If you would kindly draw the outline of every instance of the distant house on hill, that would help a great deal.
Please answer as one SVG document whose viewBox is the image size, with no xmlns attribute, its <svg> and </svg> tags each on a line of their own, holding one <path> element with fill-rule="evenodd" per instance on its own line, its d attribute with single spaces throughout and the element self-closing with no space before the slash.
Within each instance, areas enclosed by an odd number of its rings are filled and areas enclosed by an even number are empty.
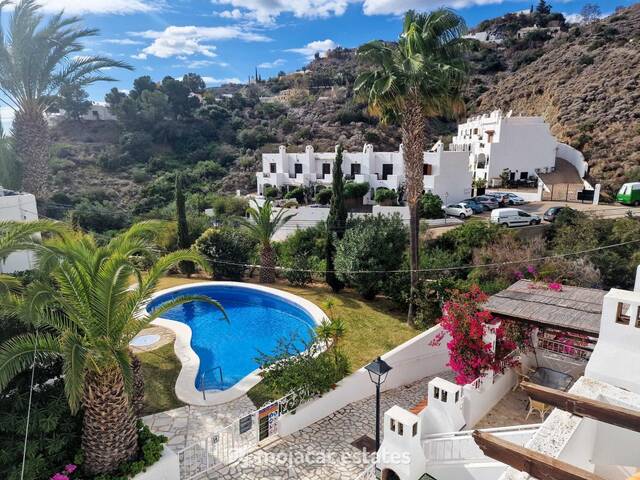
<svg viewBox="0 0 640 480">
<path fill-rule="evenodd" d="M 335 152 L 315 152 L 312 146 L 307 146 L 304 153 L 288 153 L 285 146 L 280 146 L 278 153 L 262 155 L 262 171 L 257 173 L 257 195 L 263 195 L 267 186 L 286 189 L 304 186 L 331 186 Z M 372 144 L 365 144 L 361 152 L 344 152 L 342 168 L 345 178 L 360 183 L 368 183 L 371 191 L 365 196 L 364 203 L 371 203 L 377 189 L 382 188 L 398 191 L 405 182 L 404 162 L 402 148 L 395 152 L 375 152 Z M 438 143 L 435 149 L 424 153 L 423 177 L 424 191 L 438 195 L 447 203 L 458 202 L 470 196 L 472 177 L 466 152 L 444 150 L 442 143 Z"/>
<path fill-rule="evenodd" d="M 487 31 L 480 32 L 476 32 L 468 34 L 462 37 L 466 39 L 476 40 L 480 42 L 489 43 L 494 43 L 499 44 L 503 42 L 503 36 L 495 32 Z"/>
<path fill-rule="evenodd" d="M 275 95 L 267 97 L 260 97 L 260 101 L 264 103 L 277 103 L 288 104 L 291 102 L 309 95 L 310 91 L 308 89 L 298 88 L 292 88 L 290 89 L 286 89 L 281 91 Z"/>
<path fill-rule="evenodd" d="M 114 121 L 118 119 L 110 110 L 107 104 L 102 102 L 93 102 L 88 111 L 80 117 L 81 120 L 88 121 Z M 46 117 L 47 121 L 50 125 L 55 125 L 65 118 L 66 112 L 62 109 L 54 113 L 48 113 Z"/>
</svg>

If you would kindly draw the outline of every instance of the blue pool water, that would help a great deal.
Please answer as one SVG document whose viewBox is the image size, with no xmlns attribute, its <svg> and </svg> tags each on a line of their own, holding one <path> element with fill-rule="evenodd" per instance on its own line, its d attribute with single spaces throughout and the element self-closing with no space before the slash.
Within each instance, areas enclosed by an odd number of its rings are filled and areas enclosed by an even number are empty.
<svg viewBox="0 0 640 480">
<path fill-rule="evenodd" d="M 273 353 L 279 339 L 295 335 L 299 348 L 312 338 L 315 324 L 313 318 L 306 310 L 292 302 L 276 295 L 240 286 L 207 285 L 186 288 L 159 296 L 150 303 L 148 309 L 152 310 L 167 301 L 186 294 L 206 295 L 220 302 L 227 314 L 230 323 L 225 322 L 222 313 L 212 305 L 202 302 L 190 302 L 170 310 L 161 317 L 181 322 L 189 326 L 192 331 L 191 346 L 200 359 L 200 367 L 196 381 L 196 388 L 200 390 L 204 388 L 223 390 L 231 387 L 259 366 L 256 360 L 259 351 L 266 353 Z M 222 367 L 222 383 L 219 371 L 216 367 Z M 202 372 L 206 381 L 202 384 Z"/>
</svg>

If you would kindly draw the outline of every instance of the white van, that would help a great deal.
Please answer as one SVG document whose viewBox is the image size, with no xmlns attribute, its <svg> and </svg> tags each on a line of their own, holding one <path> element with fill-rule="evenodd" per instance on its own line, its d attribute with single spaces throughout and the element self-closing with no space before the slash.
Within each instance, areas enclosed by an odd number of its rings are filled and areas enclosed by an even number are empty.
<svg viewBox="0 0 640 480">
<path fill-rule="evenodd" d="M 541 218 L 537 215 L 528 213 L 522 210 L 514 208 L 500 208 L 492 211 L 490 219 L 491 223 L 497 224 L 510 227 L 515 226 L 532 225 L 541 224 Z"/>
</svg>

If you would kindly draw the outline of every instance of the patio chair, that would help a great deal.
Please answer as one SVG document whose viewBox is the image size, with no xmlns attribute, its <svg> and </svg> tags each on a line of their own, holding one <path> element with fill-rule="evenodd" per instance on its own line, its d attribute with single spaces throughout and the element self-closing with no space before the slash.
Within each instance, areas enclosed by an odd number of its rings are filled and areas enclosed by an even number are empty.
<svg viewBox="0 0 640 480">
<path fill-rule="evenodd" d="M 526 421 L 529 418 L 530 414 L 535 412 L 539 413 L 540 417 L 541 417 L 541 421 L 544 421 L 546 414 L 550 412 L 552 408 L 551 406 L 539 401 L 529 399 L 529 410 L 525 418 Z"/>
<path fill-rule="evenodd" d="M 522 382 L 530 380 L 529 375 L 533 370 L 524 366 L 521 364 L 515 368 L 517 376 L 517 381 L 511 391 L 516 391 L 520 386 Z"/>
</svg>

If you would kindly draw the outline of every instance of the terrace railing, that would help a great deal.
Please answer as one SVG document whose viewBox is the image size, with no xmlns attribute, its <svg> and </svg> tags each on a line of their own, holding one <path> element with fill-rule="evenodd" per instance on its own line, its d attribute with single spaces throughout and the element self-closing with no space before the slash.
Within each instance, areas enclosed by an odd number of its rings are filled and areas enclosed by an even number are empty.
<svg viewBox="0 0 640 480">
<path fill-rule="evenodd" d="M 591 354 L 591 350 L 577 346 L 575 346 L 565 342 L 543 338 L 538 338 L 538 343 L 536 348 L 540 350 L 545 350 L 575 360 L 588 361 Z"/>
</svg>

